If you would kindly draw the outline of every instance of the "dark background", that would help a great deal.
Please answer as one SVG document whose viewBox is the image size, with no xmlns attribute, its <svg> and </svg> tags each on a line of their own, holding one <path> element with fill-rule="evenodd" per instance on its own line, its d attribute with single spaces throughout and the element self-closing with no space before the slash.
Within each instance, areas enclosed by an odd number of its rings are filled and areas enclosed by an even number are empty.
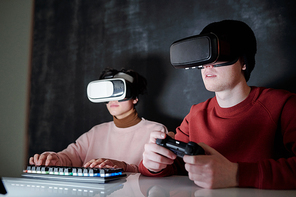
<svg viewBox="0 0 296 197">
<path fill-rule="evenodd" d="M 148 94 L 141 97 L 137 109 L 141 117 L 165 124 L 169 130 L 174 130 L 181 122 L 190 109 L 191 105 L 204 101 L 215 94 L 205 90 L 199 70 L 188 70 L 174 69 L 171 65 L 169 59 L 169 48 L 171 43 L 182 38 L 198 34 L 209 23 L 226 19 L 233 19 L 245 21 L 254 31 L 257 38 L 258 48 L 256 59 L 256 65 L 248 84 L 251 85 L 285 89 L 296 93 L 295 75 L 296 71 L 296 35 L 296 17 L 294 11 L 296 7 L 296 1 L 286 0 L 230 0 L 226 1 L 218 0 L 80 0 L 35 0 L 31 83 L 29 127 L 29 156 L 48 150 L 60 151 L 93 126 L 112 119 L 104 104 L 94 104 L 87 99 L 86 92 L 87 83 L 98 78 L 101 72 L 105 67 L 122 68 L 132 68 L 148 79 Z"/>
</svg>

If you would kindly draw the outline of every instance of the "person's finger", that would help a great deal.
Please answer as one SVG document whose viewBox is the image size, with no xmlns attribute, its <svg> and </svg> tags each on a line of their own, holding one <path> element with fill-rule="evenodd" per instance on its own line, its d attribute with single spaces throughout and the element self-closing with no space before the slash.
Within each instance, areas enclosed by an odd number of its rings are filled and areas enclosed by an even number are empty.
<svg viewBox="0 0 296 197">
<path fill-rule="evenodd" d="M 58 159 L 57 155 L 53 154 L 48 154 L 46 158 L 45 165 L 47 166 L 51 165 L 52 166 L 58 166 L 59 164 L 59 157 Z"/>
<path fill-rule="evenodd" d="M 152 143 L 156 143 L 156 139 L 164 139 L 166 136 L 167 135 L 163 132 L 151 132 L 150 137 L 150 138 L 149 142 Z"/>
<path fill-rule="evenodd" d="M 97 160 L 95 159 L 93 159 L 85 163 L 83 167 L 87 168 L 90 167 L 91 164 Z"/>
</svg>

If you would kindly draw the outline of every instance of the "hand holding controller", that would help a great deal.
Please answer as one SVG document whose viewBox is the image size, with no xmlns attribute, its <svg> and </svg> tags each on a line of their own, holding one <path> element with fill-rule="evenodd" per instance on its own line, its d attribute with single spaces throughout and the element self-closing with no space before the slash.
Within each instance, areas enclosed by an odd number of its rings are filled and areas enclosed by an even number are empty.
<svg viewBox="0 0 296 197">
<path fill-rule="evenodd" d="M 187 143 L 175 140 L 169 136 L 167 134 L 165 139 L 156 139 L 156 144 L 157 144 L 170 150 L 176 154 L 177 156 L 182 158 L 185 155 L 204 155 L 205 153 L 204 151 L 197 143 L 193 142 L 189 142 Z"/>
</svg>

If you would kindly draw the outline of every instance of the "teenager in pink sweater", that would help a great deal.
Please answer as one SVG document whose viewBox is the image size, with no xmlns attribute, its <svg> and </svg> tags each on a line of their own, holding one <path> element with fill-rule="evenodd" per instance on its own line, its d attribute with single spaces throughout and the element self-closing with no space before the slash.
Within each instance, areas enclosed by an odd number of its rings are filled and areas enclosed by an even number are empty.
<svg viewBox="0 0 296 197">
<path fill-rule="evenodd" d="M 67 148 L 62 151 L 57 153 L 48 151 L 41 154 L 36 154 L 28 160 L 31 165 L 39 165 L 85 167 L 97 167 L 101 168 L 106 167 L 119 167 L 128 172 L 138 172 L 138 165 L 142 159 L 142 155 L 144 150 L 144 146 L 149 140 L 150 133 L 159 131 L 167 133 L 167 128 L 163 125 L 159 123 L 150 121 L 139 117 L 135 108 L 135 106 L 138 102 L 139 95 L 144 93 L 146 89 L 146 79 L 134 71 L 130 70 L 124 70 L 118 71 L 114 69 L 106 69 L 99 78 L 101 79 L 112 78 L 119 73 L 124 73 L 133 78 L 131 85 L 131 97 L 120 101 L 109 101 L 106 105 L 109 112 L 113 117 L 113 121 L 94 126 L 91 130 L 85 133 L 78 138 L 75 143 L 70 144 Z"/>
<path fill-rule="evenodd" d="M 156 138 L 165 138 L 165 134 L 160 132 L 151 132 L 150 141 L 145 147 L 145 151 L 143 155 L 143 160 L 139 167 L 141 173 L 148 176 L 165 176 L 175 174 L 187 175 L 196 185 L 206 188 L 245 187 L 253 187 L 265 189 L 296 189 L 296 95 L 287 91 L 247 86 L 247 82 L 255 64 L 256 40 L 252 30 L 244 22 L 227 20 L 210 24 L 202 30 L 201 35 L 212 32 L 222 41 L 227 42 L 232 50 L 233 57 L 238 57 L 237 61 L 229 63 L 224 60 L 201 66 L 201 74 L 205 86 L 207 90 L 215 92 L 215 97 L 191 107 L 190 111 L 176 131 L 175 139 L 186 142 L 192 141 L 199 144 L 205 151 L 206 155 L 190 156 L 186 154 L 183 158 L 176 158 L 175 154 L 169 150 L 155 144 Z"/>
</svg>

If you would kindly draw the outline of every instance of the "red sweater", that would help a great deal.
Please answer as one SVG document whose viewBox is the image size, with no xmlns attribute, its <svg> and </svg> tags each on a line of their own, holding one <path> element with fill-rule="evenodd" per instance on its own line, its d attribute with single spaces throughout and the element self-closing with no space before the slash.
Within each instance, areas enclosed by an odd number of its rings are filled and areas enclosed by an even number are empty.
<svg viewBox="0 0 296 197">
<path fill-rule="evenodd" d="M 235 106 L 228 108 L 220 108 L 215 97 L 197 105 L 193 105 L 190 111 L 181 124 L 176 130 L 176 139 L 184 142 L 193 141 L 197 143 L 204 142 L 215 149 L 231 161 L 239 163 L 239 187 L 253 187 L 265 189 L 296 189 L 296 95 L 283 90 L 278 90 L 254 87 L 253 86 L 251 92 L 245 100 Z M 140 163 L 139 170 L 143 175 L 152 176 L 166 176 L 174 174 L 178 174 L 187 175 L 183 160 L 176 159 L 174 164 L 169 166 L 158 174 L 152 174 Z"/>
</svg>

